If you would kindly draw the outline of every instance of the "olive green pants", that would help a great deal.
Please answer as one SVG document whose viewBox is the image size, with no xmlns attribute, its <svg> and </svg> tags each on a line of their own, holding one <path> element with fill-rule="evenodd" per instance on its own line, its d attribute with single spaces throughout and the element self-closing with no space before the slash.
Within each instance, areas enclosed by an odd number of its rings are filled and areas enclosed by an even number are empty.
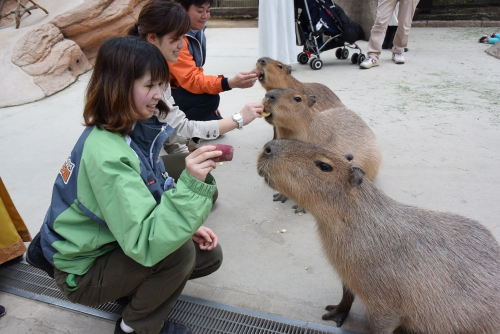
<svg viewBox="0 0 500 334">
<path fill-rule="evenodd" d="M 220 267 L 223 257 L 220 245 L 210 251 L 200 250 L 198 245 L 192 240 L 188 240 L 183 246 L 152 267 L 144 267 L 123 253 L 122 249 L 118 248 L 96 259 L 86 274 L 75 277 L 75 281 L 78 289 L 69 292 L 66 280 L 68 273 L 55 269 L 55 279 L 57 284 L 65 297 L 71 302 L 89 306 L 96 306 L 128 296 L 131 300 L 122 312 L 123 321 L 139 334 L 158 334 L 163 326 L 164 321 L 184 288 L 187 280 L 202 277 L 213 273 Z"/>
</svg>

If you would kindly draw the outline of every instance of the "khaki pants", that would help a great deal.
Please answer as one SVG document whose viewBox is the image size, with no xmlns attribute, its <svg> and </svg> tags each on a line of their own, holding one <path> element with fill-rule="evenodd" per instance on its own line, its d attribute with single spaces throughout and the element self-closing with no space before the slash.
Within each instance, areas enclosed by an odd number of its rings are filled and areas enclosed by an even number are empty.
<svg viewBox="0 0 500 334">
<path fill-rule="evenodd" d="M 379 0 L 378 4 L 377 15 L 374 26 L 372 27 L 371 34 L 368 45 L 368 57 L 378 60 L 381 53 L 382 45 L 390 19 L 396 5 L 399 1 L 398 28 L 393 43 L 392 52 L 400 54 L 404 52 L 404 48 L 408 45 L 408 37 L 416 7 L 419 1 L 420 0 Z"/>
<path fill-rule="evenodd" d="M 165 319 L 181 293 L 188 279 L 192 279 L 208 275 L 216 271 L 222 263 L 222 250 L 219 245 L 211 251 L 202 251 L 197 244 L 190 239 L 176 251 L 152 267 L 144 267 L 124 254 L 120 247 L 98 258 L 84 275 L 76 276 L 75 281 L 78 289 L 74 291 L 69 291 L 66 281 L 67 273 L 55 268 L 55 279 L 57 284 L 65 297 L 72 302 L 90 306 L 96 306 L 128 296 L 131 300 L 124 309 L 122 315 L 124 322 L 139 334 L 159 334 Z"/>
</svg>

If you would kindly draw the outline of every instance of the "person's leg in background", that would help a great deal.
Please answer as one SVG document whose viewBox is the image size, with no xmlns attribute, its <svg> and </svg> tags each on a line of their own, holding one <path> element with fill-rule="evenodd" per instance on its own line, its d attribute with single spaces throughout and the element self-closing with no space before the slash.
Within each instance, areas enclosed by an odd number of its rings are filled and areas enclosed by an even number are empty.
<svg viewBox="0 0 500 334">
<path fill-rule="evenodd" d="M 381 49 L 382 45 L 388 25 L 390 19 L 395 7 L 398 0 L 379 0 L 376 19 L 371 31 L 371 35 L 369 40 L 367 56 L 378 61 L 381 53 Z M 400 11 L 401 14 L 401 8 Z"/>
<path fill-rule="evenodd" d="M 402 55 L 406 48 L 408 44 L 408 38 L 415 10 L 420 0 L 400 0 L 399 10 L 398 17 L 398 28 L 393 42 L 392 53 L 395 55 Z"/>
<path fill-rule="evenodd" d="M 189 120 L 200 121 L 205 121 L 223 119 L 220 115 L 215 114 L 219 106 L 220 101 L 220 97 L 218 94 L 214 95 L 210 94 L 194 94 L 180 87 L 172 90 L 172 95 L 175 101 L 175 103 L 186 115 Z"/>
</svg>

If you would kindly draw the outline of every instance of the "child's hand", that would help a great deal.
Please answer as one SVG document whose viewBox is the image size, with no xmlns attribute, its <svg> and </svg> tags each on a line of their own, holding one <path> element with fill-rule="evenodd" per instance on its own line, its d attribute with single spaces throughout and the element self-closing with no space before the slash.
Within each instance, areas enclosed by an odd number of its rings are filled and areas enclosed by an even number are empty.
<svg viewBox="0 0 500 334">
<path fill-rule="evenodd" d="M 219 156 L 223 153 L 220 151 L 215 151 L 216 147 L 212 145 L 207 145 L 199 148 L 190 154 L 185 158 L 186 165 L 186 169 L 189 174 L 200 181 L 204 182 L 208 173 L 217 167 L 214 161 L 209 159 L 211 159 Z"/>
</svg>

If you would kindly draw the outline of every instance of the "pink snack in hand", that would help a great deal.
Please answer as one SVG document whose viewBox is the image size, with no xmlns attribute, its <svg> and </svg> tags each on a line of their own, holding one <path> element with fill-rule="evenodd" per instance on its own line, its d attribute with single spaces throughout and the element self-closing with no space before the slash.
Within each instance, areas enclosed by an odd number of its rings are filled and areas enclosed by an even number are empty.
<svg viewBox="0 0 500 334">
<path fill-rule="evenodd" d="M 254 73 L 258 76 L 256 77 L 260 76 L 260 71 L 258 69 L 254 69 L 250 71 L 252 72 L 250 73 Z"/>
<path fill-rule="evenodd" d="M 229 145 L 219 144 L 212 144 L 217 148 L 214 150 L 221 151 L 222 151 L 222 155 L 211 159 L 215 162 L 231 161 L 233 157 L 233 153 L 234 149 L 233 146 Z"/>
</svg>

